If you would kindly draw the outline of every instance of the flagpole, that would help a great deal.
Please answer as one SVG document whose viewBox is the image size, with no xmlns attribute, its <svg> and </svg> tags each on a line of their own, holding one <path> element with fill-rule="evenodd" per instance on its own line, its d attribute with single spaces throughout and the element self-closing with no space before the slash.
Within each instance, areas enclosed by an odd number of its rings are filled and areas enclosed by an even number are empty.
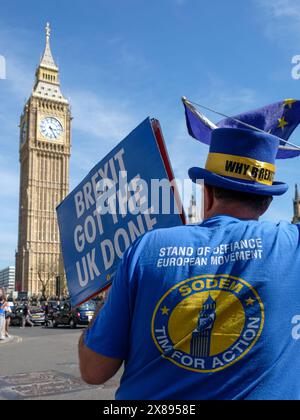
<svg viewBox="0 0 300 420">
<path fill-rule="evenodd" d="M 271 135 L 277 138 L 281 141 L 288 145 L 300 150 L 300 146 L 299 146 L 277 136 L 276 136 L 256 127 L 244 122 L 234 117 L 227 116 L 227 115 L 208 107 L 189 100 L 188 101 L 186 97 L 182 97 L 182 101 L 185 103 L 190 103 L 194 105 L 198 106 L 206 110 L 222 117 L 231 119 L 247 127 L 263 133 Z"/>
</svg>

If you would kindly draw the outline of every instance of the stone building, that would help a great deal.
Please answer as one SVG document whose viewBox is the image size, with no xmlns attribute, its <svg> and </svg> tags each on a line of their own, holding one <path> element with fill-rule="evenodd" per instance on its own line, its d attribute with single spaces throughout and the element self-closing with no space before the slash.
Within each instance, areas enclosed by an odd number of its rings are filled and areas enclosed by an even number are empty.
<svg viewBox="0 0 300 420">
<path fill-rule="evenodd" d="M 14 266 L 10 266 L 0 270 L 0 289 L 5 290 L 6 293 L 10 293 L 15 291 L 15 268 Z"/>
<path fill-rule="evenodd" d="M 191 224 L 195 224 L 200 222 L 201 221 L 200 212 L 198 208 L 196 200 L 194 195 L 192 195 L 190 202 L 190 204 L 188 210 L 188 223 Z"/>
<path fill-rule="evenodd" d="M 295 187 L 294 210 L 294 214 L 293 218 L 292 223 L 297 224 L 295 223 L 300 223 L 300 198 L 297 184 Z"/>
<path fill-rule="evenodd" d="M 53 58 L 50 46 L 50 27 L 47 23 L 46 30 L 46 46 L 35 76 L 35 81 L 31 95 L 24 108 L 20 121 L 20 182 L 19 215 L 18 246 L 16 256 L 16 287 L 18 291 L 26 291 L 30 294 L 38 294 L 43 290 L 50 294 L 54 293 L 57 277 L 63 275 L 59 234 L 55 208 L 67 194 L 69 189 L 69 164 L 71 145 L 71 116 L 69 102 L 63 95 L 60 87 L 59 70 Z"/>
</svg>

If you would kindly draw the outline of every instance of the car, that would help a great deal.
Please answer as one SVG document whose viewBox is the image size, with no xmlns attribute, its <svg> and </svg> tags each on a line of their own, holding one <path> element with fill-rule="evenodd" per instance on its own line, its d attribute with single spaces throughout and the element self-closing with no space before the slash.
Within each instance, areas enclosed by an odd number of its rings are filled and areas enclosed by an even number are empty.
<svg viewBox="0 0 300 420">
<path fill-rule="evenodd" d="M 75 328 L 79 325 L 84 326 L 89 324 L 94 315 L 96 308 L 95 302 L 91 301 L 83 304 L 77 308 L 73 309 L 72 310 L 71 305 L 69 301 L 62 303 L 57 311 L 53 313 L 51 317 L 49 317 L 48 324 L 52 325 L 53 329 L 61 325 L 66 326 L 70 326 L 71 328 Z"/>
<path fill-rule="evenodd" d="M 22 326 L 23 312 L 23 308 L 22 306 L 18 306 L 13 309 L 11 315 L 10 314 L 11 320 L 10 325 L 13 326 L 17 326 L 21 327 Z"/>
<path fill-rule="evenodd" d="M 30 308 L 30 313 L 29 317 L 31 322 L 35 325 L 44 325 L 45 323 L 45 314 L 44 310 L 39 307 L 35 306 Z"/>
<path fill-rule="evenodd" d="M 49 300 L 48 303 L 49 311 L 52 310 L 50 311 L 54 311 L 58 310 L 59 306 L 59 302 L 55 300 Z"/>
<path fill-rule="evenodd" d="M 37 307 L 31 307 L 30 310 L 29 320 L 35 325 L 44 325 L 45 323 L 45 314 L 43 310 L 41 308 Z M 11 326 L 22 326 L 23 315 L 24 311 L 24 305 L 20 305 L 13 310 L 11 314 Z M 26 325 L 30 325 L 27 322 Z"/>
</svg>

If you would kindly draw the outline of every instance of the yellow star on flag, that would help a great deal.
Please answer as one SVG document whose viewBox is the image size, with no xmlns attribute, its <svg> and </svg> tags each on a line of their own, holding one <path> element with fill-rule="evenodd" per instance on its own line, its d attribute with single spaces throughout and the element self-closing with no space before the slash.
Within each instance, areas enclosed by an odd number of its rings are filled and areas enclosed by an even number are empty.
<svg viewBox="0 0 300 420">
<path fill-rule="evenodd" d="M 284 115 L 283 117 L 278 119 L 279 123 L 278 128 L 282 128 L 283 131 L 285 127 L 287 124 L 288 126 L 288 122 L 286 121 Z"/>
<path fill-rule="evenodd" d="M 162 309 L 161 307 L 162 315 L 169 315 L 170 308 L 169 310 L 165 305 Z"/>
<path fill-rule="evenodd" d="M 246 305 L 249 306 L 253 306 L 254 302 L 255 304 L 255 299 L 254 301 L 251 297 L 246 300 Z"/>
<path fill-rule="evenodd" d="M 284 106 L 288 106 L 290 110 L 291 109 L 292 109 L 293 102 L 294 103 L 298 101 L 294 99 L 286 99 L 284 102 Z"/>
</svg>

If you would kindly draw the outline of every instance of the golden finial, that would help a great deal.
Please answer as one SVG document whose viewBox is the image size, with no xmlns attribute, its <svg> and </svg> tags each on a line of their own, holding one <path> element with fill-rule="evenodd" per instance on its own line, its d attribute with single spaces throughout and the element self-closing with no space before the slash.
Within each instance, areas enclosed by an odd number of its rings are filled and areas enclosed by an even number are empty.
<svg viewBox="0 0 300 420">
<path fill-rule="evenodd" d="M 45 30 L 46 28 L 46 37 L 47 41 L 49 41 L 51 33 L 51 30 L 49 22 L 47 22 L 46 26 Z"/>
</svg>

